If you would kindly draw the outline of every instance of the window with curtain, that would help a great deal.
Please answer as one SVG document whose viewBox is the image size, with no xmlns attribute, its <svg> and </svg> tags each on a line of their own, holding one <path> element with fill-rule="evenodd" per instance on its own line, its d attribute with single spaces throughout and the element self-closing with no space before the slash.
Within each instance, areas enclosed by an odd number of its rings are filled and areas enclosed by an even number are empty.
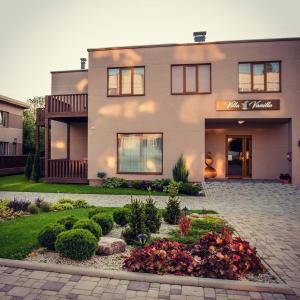
<svg viewBox="0 0 300 300">
<path fill-rule="evenodd" d="M 0 142 L 0 155 L 8 155 L 8 142 Z"/>
<path fill-rule="evenodd" d="M 279 61 L 275 62 L 261 62 L 239 63 L 239 92 L 280 92 L 281 88 L 280 74 L 281 70 L 281 64 Z"/>
<path fill-rule="evenodd" d="M 118 134 L 117 138 L 118 140 L 118 173 L 150 173 L 157 174 L 162 173 L 162 148 L 163 138 L 161 133 L 143 133 L 145 134 L 134 133 L 126 134 Z"/>
<path fill-rule="evenodd" d="M 171 84 L 172 82 L 171 93 L 174 94 L 194 94 L 211 93 L 211 64 L 196 64 L 194 65 L 171 65 Z"/>
<path fill-rule="evenodd" d="M 119 68 L 108 68 L 108 96 L 118 96 L 139 95 L 144 95 L 145 91 L 144 83 L 145 67 L 121 67 Z"/>
<path fill-rule="evenodd" d="M 4 111 L 0 111 L 0 127 L 8 127 L 8 112 Z"/>
</svg>

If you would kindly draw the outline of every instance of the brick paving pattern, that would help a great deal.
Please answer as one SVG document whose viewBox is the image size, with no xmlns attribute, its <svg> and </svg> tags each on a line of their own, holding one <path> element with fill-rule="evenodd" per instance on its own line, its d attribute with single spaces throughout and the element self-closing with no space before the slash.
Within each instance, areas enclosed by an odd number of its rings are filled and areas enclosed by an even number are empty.
<svg viewBox="0 0 300 300">
<path fill-rule="evenodd" d="M 182 197 L 182 205 L 191 209 L 200 208 L 215 209 L 230 222 L 243 238 L 248 239 L 252 245 L 257 247 L 260 255 L 282 280 L 290 286 L 298 296 L 219 289 L 141 282 L 103 278 L 99 278 L 39 271 L 33 271 L 15 268 L 0 267 L 0 299 L 127 299 L 188 299 L 223 300 L 227 299 L 248 300 L 255 299 L 259 300 L 278 299 L 300 299 L 300 260 L 300 189 L 289 185 L 282 185 L 278 183 L 230 182 L 209 182 L 204 185 L 206 197 Z M 111 206 L 121 206 L 130 201 L 130 197 L 126 196 L 100 195 L 72 195 L 73 199 L 86 198 L 91 204 Z M 155 197 L 159 207 L 163 207 L 166 201 L 166 197 Z M 63 196 L 55 194 L 48 198 L 48 194 L 43 194 L 42 198 L 52 201 Z M 33 199 L 37 195 L 32 193 L 24 193 L 22 198 Z M 0 198 L 11 198 L 10 193 L 0 192 Z"/>
</svg>

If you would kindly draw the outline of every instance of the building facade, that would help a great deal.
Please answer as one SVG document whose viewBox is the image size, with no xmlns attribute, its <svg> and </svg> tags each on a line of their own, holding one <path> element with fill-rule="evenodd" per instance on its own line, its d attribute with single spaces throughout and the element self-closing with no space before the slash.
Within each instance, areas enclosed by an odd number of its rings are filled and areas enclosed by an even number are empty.
<svg viewBox="0 0 300 300">
<path fill-rule="evenodd" d="M 203 181 L 205 176 L 205 157 L 209 154 L 213 159 L 216 178 L 278 179 L 281 173 L 290 173 L 294 184 L 300 185 L 300 89 L 298 84 L 300 77 L 300 38 L 288 39 L 237 41 L 93 49 L 89 49 L 89 70 L 52 72 L 52 95 L 47 96 L 45 112 L 46 144 L 51 150 L 46 158 L 46 181 L 56 181 L 59 176 L 70 182 L 97 182 L 97 172 L 105 172 L 109 178 L 115 176 L 129 179 L 141 179 L 172 178 L 172 169 L 179 155 L 183 154 L 190 172 L 190 181 Z"/>
</svg>

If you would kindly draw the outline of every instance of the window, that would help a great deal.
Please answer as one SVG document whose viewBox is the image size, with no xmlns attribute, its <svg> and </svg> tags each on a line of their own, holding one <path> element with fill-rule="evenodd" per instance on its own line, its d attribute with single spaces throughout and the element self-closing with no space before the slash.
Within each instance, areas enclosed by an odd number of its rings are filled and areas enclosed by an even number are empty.
<svg viewBox="0 0 300 300">
<path fill-rule="evenodd" d="M 8 112 L 2 111 L 0 111 L 0 127 L 8 127 Z"/>
<path fill-rule="evenodd" d="M 12 151 L 11 155 L 17 155 L 17 143 L 15 142 L 13 143 L 12 144 Z"/>
<path fill-rule="evenodd" d="M 195 65 L 171 65 L 171 94 L 194 94 L 211 93 L 211 64 L 197 64 Z"/>
<path fill-rule="evenodd" d="M 8 142 L 0 142 L 0 155 L 8 155 Z"/>
<path fill-rule="evenodd" d="M 121 96 L 140 95 L 145 95 L 144 84 L 144 79 L 145 67 L 123 67 L 121 68 L 108 68 L 108 96 Z"/>
<path fill-rule="evenodd" d="M 158 174 L 162 174 L 162 156 L 163 140 L 162 133 L 146 133 L 142 134 L 136 133 L 121 134 L 117 134 L 118 146 L 118 173 L 137 173 Z"/>
<path fill-rule="evenodd" d="M 281 66 L 281 62 L 259 62 L 255 63 L 239 63 L 239 92 L 280 92 L 281 88 L 280 76 Z"/>
</svg>

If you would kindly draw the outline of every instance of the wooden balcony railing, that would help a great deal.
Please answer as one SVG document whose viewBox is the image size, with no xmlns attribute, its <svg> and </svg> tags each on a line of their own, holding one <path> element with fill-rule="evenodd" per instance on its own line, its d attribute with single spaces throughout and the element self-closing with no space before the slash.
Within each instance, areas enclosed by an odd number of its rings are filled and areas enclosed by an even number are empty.
<svg viewBox="0 0 300 300">
<path fill-rule="evenodd" d="M 58 116 L 87 116 L 88 110 L 88 94 L 67 94 L 63 95 L 54 95 L 46 96 L 46 112 L 51 118 L 51 115 Z"/>
<path fill-rule="evenodd" d="M 76 183 L 88 183 L 87 176 L 87 166 L 88 168 L 87 160 L 77 160 L 57 159 L 49 159 L 48 162 L 48 175 L 45 179 L 46 182 L 53 182 Z"/>
<path fill-rule="evenodd" d="M 45 109 L 43 108 L 37 108 L 36 111 L 36 125 L 39 126 L 44 126 L 45 124 Z"/>
<path fill-rule="evenodd" d="M 18 156 L 8 155 L 1 155 L 0 158 L 0 175 L 5 175 L 22 173 L 24 171 L 25 163 L 26 165 L 27 156 L 25 155 Z"/>
</svg>

